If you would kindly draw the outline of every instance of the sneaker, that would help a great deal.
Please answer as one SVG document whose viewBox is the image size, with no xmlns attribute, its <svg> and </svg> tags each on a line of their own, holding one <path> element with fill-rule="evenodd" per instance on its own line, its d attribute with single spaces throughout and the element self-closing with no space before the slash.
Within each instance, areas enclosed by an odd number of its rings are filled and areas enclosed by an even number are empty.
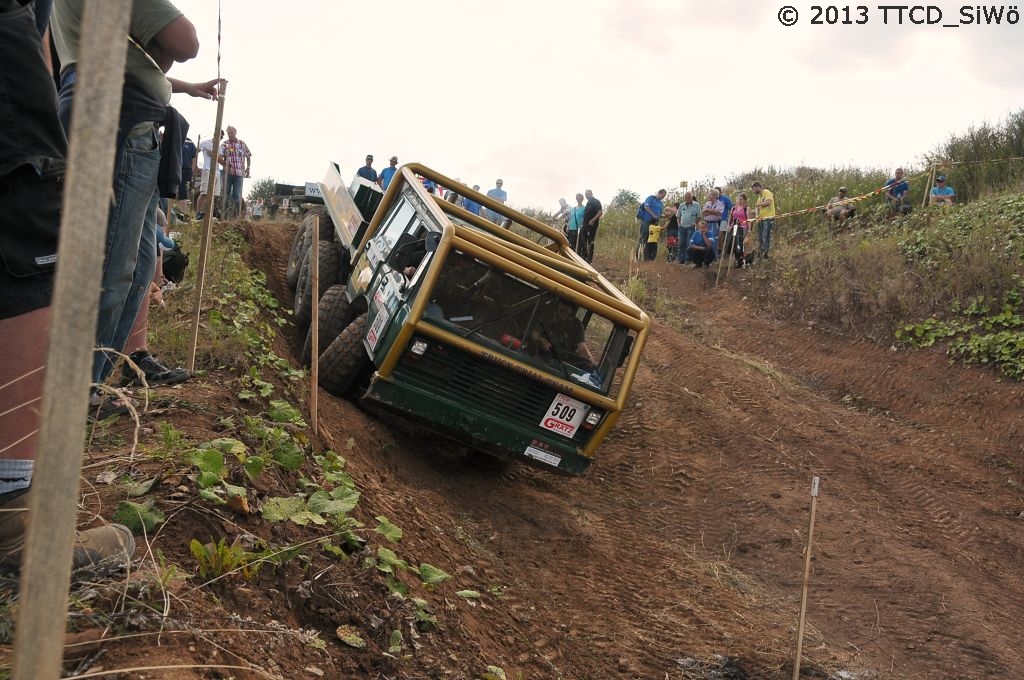
<svg viewBox="0 0 1024 680">
<path fill-rule="evenodd" d="M 164 365 L 155 357 L 143 350 L 130 354 L 129 358 L 145 376 L 145 383 L 150 386 L 161 385 L 173 385 L 189 379 L 191 374 L 188 370 L 182 367 L 170 368 Z M 122 368 L 122 386 L 131 384 L 142 385 L 143 383 L 136 371 L 126 362 Z"/>
<path fill-rule="evenodd" d="M 164 284 L 161 288 L 161 293 L 168 293 L 174 290 L 178 287 L 173 281 L 169 280 L 164 283 Z"/>
<path fill-rule="evenodd" d="M 129 564 L 135 549 L 135 542 L 131 531 L 122 524 L 111 524 L 76 532 L 72 561 L 73 571 L 83 575 L 93 576 L 111 573 Z M 0 498 L 0 572 L 15 572 L 20 570 L 22 555 L 28 519 L 28 489 L 3 494 Z"/>
</svg>

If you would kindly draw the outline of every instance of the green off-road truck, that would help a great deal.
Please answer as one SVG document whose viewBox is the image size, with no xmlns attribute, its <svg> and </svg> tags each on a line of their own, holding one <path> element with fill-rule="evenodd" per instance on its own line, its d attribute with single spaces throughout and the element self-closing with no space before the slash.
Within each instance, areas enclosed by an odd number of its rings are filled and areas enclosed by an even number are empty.
<svg viewBox="0 0 1024 680">
<path fill-rule="evenodd" d="M 315 350 L 319 358 L 319 385 L 331 393 L 385 408 L 475 450 L 506 460 L 525 462 L 561 473 L 579 475 L 586 471 L 626 403 L 648 332 L 648 316 L 570 249 L 565 235 L 420 164 L 403 165 L 385 192 L 357 177 L 348 188 L 333 164 L 320 186 L 325 206 L 305 220 L 297 232 L 287 266 L 288 283 L 295 288 L 295 321 L 305 330 L 318 300 L 319 339 L 308 330 L 302 359 L 308 363 Z M 315 297 L 311 289 L 310 254 L 318 253 L 320 277 Z M 501 225 L 464 209 L 474 202 Z M 424 188 L 428 179 L 450 198 L 446 201 Z"/>
</svg>

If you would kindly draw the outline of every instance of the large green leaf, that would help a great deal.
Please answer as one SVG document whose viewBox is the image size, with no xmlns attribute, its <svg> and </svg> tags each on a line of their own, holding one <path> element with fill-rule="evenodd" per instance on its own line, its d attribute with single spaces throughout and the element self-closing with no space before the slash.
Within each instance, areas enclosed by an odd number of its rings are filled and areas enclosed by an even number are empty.
<svg viewBox="0 0 1024 680">
<path fill-rule="evenodd" d="M 231 438 L 219 438 L 214 440 L 200 444 L 198 448 L 204 450 L 214 450 L 231 455 L 243 455 L 247 453 L 248 449 L 241 441 Z"/>
<path fill-rule="evenodd" d="M 421 563 L 418 569 L 421 580 L 424 584 L 435 585 L 441 583 L 451 578 L 449 574 L 442 570 L 434 566 L 427 563 Z"/>
<path fill-rule="evenodd" d="M 329 492 L 322 490 L 315 491 L 309 498 L 307 505 L 310 511 L 326 515 L 345 515 L 357 506 L 359 498 L 359 493 L 346 488 L 341 488 Z"/>
<path fill-rule="evenodd" d="M 262 506 L 261 512 L 264 519 L 271 522 L 278 522 L 288 520 L 293 516 L 307 511 L 304 499 L 300 497 L 291 496 L 293 497 L 272 497 L 265 500 Z"/>
<path fill-rule="evenodd" d="M 200 448 L 193 453 L 192 458 L 192 463 L 203 472 L 208 472 L 222 477 L 225 467 L 224 456 L 221 451 L 214 449 L 206 449 Z"/>
<path fill-rule="evenodd" d="M 152 500 L 145 503 L 136 503 L 129 501 L 120 501 L 114 516 L 115 521 L 126 526 L 134 533 L 141 533 L 143 529 L 147 532 L 151 532 L 157 525 L 165 521 L 165 514 L 157 508 Z"/>
<path fill-rule="evenodd" d="M 374 532 L 381 534 L 388 541 L 395 543 L 399 541 L 403 535 L 402 529 L 389 521 L 387 517 L 382 515 L 375 518 L 379 523 Z"/>
</svg>

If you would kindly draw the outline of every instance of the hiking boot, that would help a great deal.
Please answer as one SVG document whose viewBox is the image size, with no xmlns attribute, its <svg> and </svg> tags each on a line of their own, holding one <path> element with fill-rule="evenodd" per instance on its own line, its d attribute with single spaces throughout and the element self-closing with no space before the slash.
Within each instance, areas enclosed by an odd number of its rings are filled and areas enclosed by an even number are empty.
<svg viewBox="0 0 1024 680">
<path fill-rule="evenodd" d="M 190 372 L 183 367 L 169 368 L 158 361 L 156 357 L 144 350 L 130 354 L 129 358 L 145 376 L 145 381 L 148 386 L 163 385 L 171 385 L 180 383 L 190 378 Z M 143 385 L 140 375 L 126 362 L 122 368 L 122 385 Z"/>
<path fill-rule="evenodd" d="M 72 564 L 73 571 L 87 573 L 92 576 L 111 573 L 129 564 L 135 549 L 135 542 L 130 530 L 122 524 L 108 524 L 103 526 L 76 532 L 73 551 Z M 28 518 L 29 488 L 0 495 L 0 572 L 15 572 L 20 570 Z"/>
</svg>

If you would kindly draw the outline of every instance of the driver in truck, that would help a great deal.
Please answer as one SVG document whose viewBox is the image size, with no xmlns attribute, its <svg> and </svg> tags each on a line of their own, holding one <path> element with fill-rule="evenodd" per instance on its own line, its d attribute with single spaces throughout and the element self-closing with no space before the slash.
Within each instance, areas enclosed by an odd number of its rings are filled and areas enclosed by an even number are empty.
<svg viewBox="0 0 1024 680">
<path fill-rule="evenodd" d="M 576 307 L 571 303 L 560 299 L 552 304 L 548 304 L 546 309 L 541 311 L 541 317 L 531 332 L 531 343 L 542 357 L 573 363 L 582 362 L 584 368 L 591 371 L 598 366 L 585 340 L 583 323 L 576 315 Z"/>
</svg>

